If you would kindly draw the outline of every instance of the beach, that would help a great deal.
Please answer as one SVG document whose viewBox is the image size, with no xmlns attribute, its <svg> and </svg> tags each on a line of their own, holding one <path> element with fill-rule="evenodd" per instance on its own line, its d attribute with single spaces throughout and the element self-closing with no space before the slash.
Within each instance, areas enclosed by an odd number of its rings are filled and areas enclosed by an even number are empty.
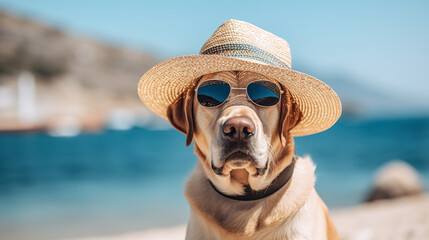
<svg viewBox="0 0 429 240">
<path fill-rule="evenodd" d="M 429 194 L 415 196 L 399 198 L 392 200 L 381 200 L 370 203 L 362 204 L 358 206 L 330 212 L 342 240 L 427 240 L 429 237 Z M 73 239 L 76 240 L 154 240 L 159 240 L 164 239 L 175 240 L 184 239 L 186 232 L 186 225 L 180 225 L 168 228 L 151 229 L 146 231 L 126 233 L 112 236 L 98 236 Z"/>
</svg>

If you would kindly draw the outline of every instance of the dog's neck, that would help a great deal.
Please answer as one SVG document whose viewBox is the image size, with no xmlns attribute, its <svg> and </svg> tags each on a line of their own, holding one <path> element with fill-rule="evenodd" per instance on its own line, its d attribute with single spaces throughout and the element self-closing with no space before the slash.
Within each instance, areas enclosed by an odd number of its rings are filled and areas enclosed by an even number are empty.
<svg viewBox="0 0 429 240">
<path fill-rule="evenodd" d="M 198 163 L 191 177 L 187 183 L 185 193 L 191 208 L 192 212 L 190 224 L 190 228 L 200 229 L 204 229 L 204 236 L 213 236 L 220 233 L 219 239 L 242 239 L 243 234 L 248 236 L 260 232 L 266 231 L 270 232 L 275 231 L 270 226 L 282 224 L 296 214 L 310 196 L 314 189 L 314 166 L 309 158 L 298 158 L 295 164 L 293 176 L 284 187 L 267 197 L 253 201 L 237 201 L 224 197 L 215 191 L 210 185 L 203 169 L 202 162 Z M 260 239 L 273 239 L 271 238 L 257 238 Z"/>
<path fill-rule="evenodd" d="M 218 190 L 212 182 L 208 180 L 213 189 L 218 193 L 223 196 L 230 199 L 242 201 L 251 201 L 261 199 L 269 196 L 276 192 L 288 183 L 292 176 L 296 160 L 296 155 L 294 155 L 291 163 L 274 179 L 272 181 L 266 188 L 258 191 L 253 190 L 249 185 L 244 185 L 245 190 L 243 195 L 229 195 L 225 194 Z"/>
</svg>

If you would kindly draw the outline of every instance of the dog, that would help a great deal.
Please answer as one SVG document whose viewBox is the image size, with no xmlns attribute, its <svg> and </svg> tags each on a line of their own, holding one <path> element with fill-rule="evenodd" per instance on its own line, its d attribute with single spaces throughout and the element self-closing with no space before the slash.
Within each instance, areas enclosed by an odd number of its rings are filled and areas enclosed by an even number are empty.
<svg viewBox="0 0 429 240">
<path fill-rule="evenodd" d="M 196 87 L 190 87 L 179 96 L 167 109 L 167 117 L 173 126 L 186 135 L 186 144 L 189 145 L 194 142 L 195 153 L 199 160 L 185 188 L 185 195 L 191 207 L 191 216 L 187 229 L 186 239 L 217 239 L 221 240 L 282 239 L 299 240 L 297 239 L 328 240 L 339 239 L 338 233 L 328 213 L 328 209 L 315 190 L 315 166 L 309 157 L 296 157 L 294 140 L 290 131 L 302 120 L 302 113 L 287 87 L 275 80 L 251 71 L 223 71 L 204 75 L 198 79 L 197 85 L 212 80 L 220 80 L 227 83 L 231 88 L 228 98 L 221 104 L 215 107 L 203 107 L 198 99 Z M 248 84 L 262 79 L 276 85 L 281 91 L 278 104 L 270 106 L 260 106 L 249 99 Z"/>
<path fill-rule="evenodd" d="M 203 45 L 199 54 L 176 57 L 165 61 L 148 70 L 140 79 L 138 87 L 139 96 L 149 109 L 170 122 L 174 127 L 185 134 L 187 146 L 194 142 L 195 152 L 199 160 L 185 188 L 185 195 L 191 207 L 191 217 L 188 226 L 186 239 L 241 239 L 245 240 L 258 239 L 339 239 L 334 225 L 328 214 L 327 208 L 314 189 L 315 167 L 310 158 L 296 157 L 293 137 L 314 134 L 328 129 L 341 117 L 341 101 L 333 89 L 316 78 L 292 69 L 290 47 L 286 40 L 244 21 L 230 19 L 222 24 Z"/>
</svg>

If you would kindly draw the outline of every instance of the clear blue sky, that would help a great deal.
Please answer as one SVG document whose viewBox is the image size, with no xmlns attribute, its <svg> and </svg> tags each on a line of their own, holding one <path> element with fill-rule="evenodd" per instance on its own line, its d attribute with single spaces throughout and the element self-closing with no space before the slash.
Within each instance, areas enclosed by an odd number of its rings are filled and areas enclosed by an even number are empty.
<svg viewBox="0 0 429 240">
<path fill-rule="evenodd" d="M 429 108 L 429 13 L 429 1 L 375 1 L 371 0 L 353 1 L 210 1 L 150 1 L 124 0 L 120 1 L 86 0 L 63 1 L 49 0 L 30 1 L 26 0 L 0 0 L 0 8 L 41 20 L 46 23 L 63 28 L 75 34 L 87 36 L 107 42 L 145 50 L 162 57 L 164 59 L 187 54 L 196 54 L 205 41 L 221 23 L 231 18 L 245 20 L 286 39 L 291 45 L 293 62 L 310 67 L 316 72 L 340 72 L 351 76 L 366 85 L 415 102 L 420 102 Z"/>
</svg>

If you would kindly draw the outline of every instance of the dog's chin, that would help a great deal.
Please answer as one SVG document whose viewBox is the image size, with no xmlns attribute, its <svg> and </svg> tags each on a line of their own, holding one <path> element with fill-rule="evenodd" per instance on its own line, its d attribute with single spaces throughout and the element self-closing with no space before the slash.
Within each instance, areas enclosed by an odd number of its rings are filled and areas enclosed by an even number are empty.
<svg viewBox="0 0 429 240">
<path fill-rule="evenodd" d="M 234 173 L 247 171 L 250 176 L 259 176 L 264 175 L 268 167 L 268 162 L 262 167 L 256 165 L 256 162 L 254 157 L 242 151 L 234 151 L 225 155 L 222 159 L 223 165 L 219 167 L 215 166 L 212 161 L 212 169 L 216 175 L 223 176 L 234 175 Z"/>
</svg>

